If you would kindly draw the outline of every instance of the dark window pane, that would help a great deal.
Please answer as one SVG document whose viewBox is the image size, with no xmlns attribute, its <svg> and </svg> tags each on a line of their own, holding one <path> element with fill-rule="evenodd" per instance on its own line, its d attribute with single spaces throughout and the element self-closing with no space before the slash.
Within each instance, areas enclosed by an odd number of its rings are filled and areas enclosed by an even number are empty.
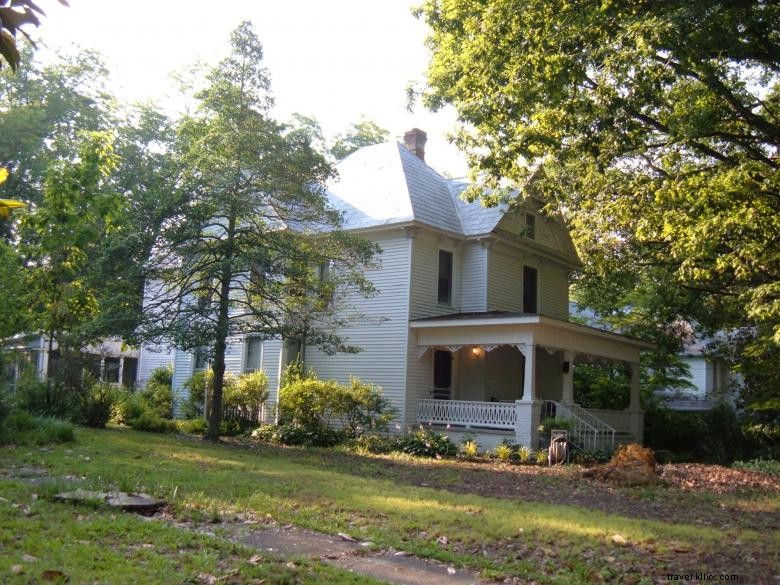
<svg viewBox="0 0 780 585">
<path fill-rule="evenodd" d="M 261 360 L 262 340 L 258 337 L 247 337 L 245 342 L 246 344 L 246 361 L 244 371 L 247 372 L 252 372 L 261 368 Z"/>
<path fill-rule="evenodd" d="M 436 350 L 434 356 L 434 387 L 440 389 L 447 389 L 451 387 L 451 373 L 452 358 L 449 351 Z"/>
<path fill-rule="evenodd" d="M 530 213 L 526 213 L 526 228 L 525 235 L 530 239 L 535 239 L 535 216 Z"/>
<path fill-rule="evenodd" d="M 523 273 L 523 312 L 532 314 L 537 313 L 538 309 L 537 307 L 538 303 L 537 295 L 538 285 L 538 278 L 536 269 L 528 266 L 524 266 Z"/>
<path fill-rule="evenodd" d="M 110 383 L 118 383 L 119 381 L 120 358 L 116 357 L 106 357 L 104 361 L 104 366 L 103 381 Z"/>
<path fill-rule="evenodd" d="M 439 253 L 438 280 L 438 303 L 450 304 L 452 295 L 453 254 L 451 252 L 440 250 Z"/>
<path fill-rule="evenodd" d="M 137 374 L 138 358 L 125 357 L 122 372 L 122 384 L 128 388 L 134 388 Z"/>
</svg>

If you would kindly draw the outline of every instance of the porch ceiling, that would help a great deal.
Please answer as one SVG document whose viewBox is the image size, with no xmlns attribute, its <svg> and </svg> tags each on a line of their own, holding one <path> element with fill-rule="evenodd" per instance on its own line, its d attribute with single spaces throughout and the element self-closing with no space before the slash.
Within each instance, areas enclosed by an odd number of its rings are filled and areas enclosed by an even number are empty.
<svg viewBox="0 0 780 585">
<path fill-rule="evenodd" d="M 633 338 L 574 323 L 540 315 L 494 312 L 469 314 L 465 313 L 410 321 L 410 328 L 417 333 L 417 342 L 421 349 L 429 347 L 454 347 L 472 345 L 513 345 L 517 346 L 537 345 L 552 349 L 569 350 L 577 353 L 617 360 L 637 363 L 641 351 L 654 348 L 652 344 Z"/>
</svg>

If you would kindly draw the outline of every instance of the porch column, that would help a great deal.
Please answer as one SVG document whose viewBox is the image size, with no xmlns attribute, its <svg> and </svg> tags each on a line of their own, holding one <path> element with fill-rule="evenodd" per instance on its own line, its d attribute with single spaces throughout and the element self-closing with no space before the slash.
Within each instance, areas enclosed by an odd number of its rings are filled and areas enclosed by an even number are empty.
<svg viewBox="0 0 780 585">
<path fill-rule="evenodd" d="M 644 412 L 641 408 L 640 395 L 640 379 L 639 377 L 640 367 L 638 362 L 630 362 L 630 404 L 626 410 L 630 416 L 630 430 L 634 441 L 641 443 L 643 440 L 643 420 Z"/>
<path fill-rule="evenodd" d="M 515 439 L 518 444 L 527 446 L 531 449 L 537 449 L 539 440 L 538 431 L 541 417 L 542 401 L 537 399 L 535 370 L 536 360 L 536 346 L 532 343 L 517 345 L 517 349 L 521 352 L 524 358 L 523 379 L 523 392 L 522 399 L 515 402 L 516 412 Z"/>
<path fill-rule="evenodd" d="M 524 358 L 523 377 L 523 390 L 522 401 L 533 401 L 537 398 L 536 394 L 535 379 L 536 346 L 533 344 L 521 344 L 517 346 Z"/>
<path fill-rule="evenodd" d="M 574 367 L 573 363 L 574 357 L 574 351 L 568 350 L 563 351 L 562 374 L 562 394 L 561 403 L 565 405 L 570 405 L 574 403 L 573 390 L 573 375 Z"/>
</svg>

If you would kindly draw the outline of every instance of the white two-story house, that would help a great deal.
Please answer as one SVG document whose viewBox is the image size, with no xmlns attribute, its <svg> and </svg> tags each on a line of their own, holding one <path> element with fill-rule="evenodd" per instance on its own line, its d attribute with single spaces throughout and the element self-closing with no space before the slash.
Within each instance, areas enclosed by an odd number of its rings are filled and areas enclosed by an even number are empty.
<svg viewBox="0 0 780 585">
<path fill-rule="evenodd" d="M 405 134 L 405 145 L 395 142 L 365 147 L 338 164 L 338 178 L 328 187 L 331 204 L 344 213 L 344 228 L 377 243 L 381 249 L 378 266 L 366 273 L 378 291 L 372 298 L 355 297 L 351 303 L 369 319 L 339 331 L 361 353 L 328 355 L 314 347 L 301 348 L 306 366 L 315 369 L 320 378 L 347 381 L 352 375 L 381 386 L 398 411 L 397 424 L 400 429 L 425 424 L 448 429 L 448 433 L 474 432 L 482 448 L 489 448 L 505 439 L 535 448 L 538 442 L 537 429 L 542 417 L 553 413 L 576 421 L 575 438 L 586 448 L 610 448 L 616 435 L 641 442 L 642 426 L 638 379 L 639 355 L 649 344 L 568 321 L 569 275 L 580 263 L 566 228 L 561 221 L 539 212 L 540 202 L 521 194 L 519 206 L 488 208 L 459 198 L 468 183 L 442 177 L 424 162 L 425 132 L 415 129 Z M 632 374 L 631 403 L 625 411 L 587 411 L 574 404 L 572 378 L 578 360 L 596 357 L 629 363 Z M 280 370 L 292 356 L 282 341 L 250 338 L 235 340 L 228 350 L 227 369 L 236 374 L 262 367 L 270 378 L 272 404 L 277 401 Z M 183 382 L 202 366 L 193 354 L 177 351 L 166 354 L 143 347 L 138 368 L 141 384 L 153 368 L 168 360 L 174 363 L 174 388 L 178 401 L 184 398 Z"/>
</svg>

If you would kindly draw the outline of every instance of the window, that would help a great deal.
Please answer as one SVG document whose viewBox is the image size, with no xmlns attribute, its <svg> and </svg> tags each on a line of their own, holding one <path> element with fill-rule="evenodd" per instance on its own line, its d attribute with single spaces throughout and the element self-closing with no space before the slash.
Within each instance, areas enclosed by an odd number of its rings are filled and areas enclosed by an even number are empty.
<svg viewBox="0 0 780 585">
<path fill-rule="evenodd" d="M 207 348 L 202 347 L 195 349 L 194 356 L 194 372 L 205 370 L 208 366 L 208 357 L 209 357 Z"/>
<path fill-rule="evenodd" d="M 334 287 L 332 280 L 332 270 L 331 261 L 320 264 L 317 268 L 318 294 L 319 299 L 322 304 L 320 308 L 324 309 L 333 301 Z"/>
<path fill-rule="evenodd" d="M 448 351 L 440 350 L 436 350 L 434 354 L 434 384 L 433 399 L 450 399 L 451 394 L 452 374 L 452 354 Z"/>
<path fill-rule="evenodd" d="M 120 366 L 120 357 L 106 357 L 104 361 L 103 372 L 103 381 L 110 383 L 118 383 L 120 380 L 119 376 Z"/>
<path fill-rule="evenodd" d="M 451 251 L 439 250 L 438 279 L 438 302 L 441 304 L 451 304 L 452 296 L 453 266 L 453 255 Z"/>
<path fill-rule="evenodd" d="M 122 378 L 122 385 L 130 389 L 134 387 L 137 375 L 138 359 L 129 357 L 123 357 Z"/>
<path fill-rule="evenodd" d="M 245 359 L 244 372 L 253 372 L 261 368 L 262 358 L 262 340 L 258 337 L 246 337 L 245 340 L 246 352 Z"/>
<path fill-rule="evenodd" d="M 525 235 L 530 239 L 535 239 L 535 215 L 530 213 L 526 213 L 526 224 Z"/>
<path fill-rule="evenodd" d="M 538 274 L 537 269 L 529 266 L 523 266 L 523 312 L 526 313 L 534 314 L 538 312 L 537 304 L 538 306 Z"/>
</svg>

